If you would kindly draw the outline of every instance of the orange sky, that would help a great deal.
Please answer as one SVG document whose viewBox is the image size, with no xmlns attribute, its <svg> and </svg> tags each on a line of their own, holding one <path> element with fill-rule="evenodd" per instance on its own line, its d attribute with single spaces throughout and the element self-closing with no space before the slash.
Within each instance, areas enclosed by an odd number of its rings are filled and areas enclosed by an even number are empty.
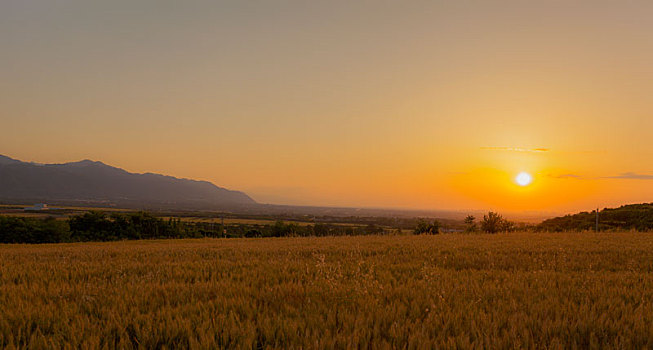
<svg viewBox="0 0 653 350">
<path fill-rule="evenodd" d="M 0 128 L 0 153 L 25 161 L 62 162 L 91 158 L 135 172 L 154 172 L 211 181 L 220 186 L 245 191 L 261 203 L 450 209 L 571 211 L 653 200 L 653 105 L 650 96 L 653 86 L 653 20 L 653 4 L 649 1 L 482 1 L 411 1 L 407 2 L 347 1 L 312 2 L 182 1 L 8 1 L 0 2 Z M 519 188 L 512 179 L 522 170 L 535 176 L 532 185 Z"/>
</svg>

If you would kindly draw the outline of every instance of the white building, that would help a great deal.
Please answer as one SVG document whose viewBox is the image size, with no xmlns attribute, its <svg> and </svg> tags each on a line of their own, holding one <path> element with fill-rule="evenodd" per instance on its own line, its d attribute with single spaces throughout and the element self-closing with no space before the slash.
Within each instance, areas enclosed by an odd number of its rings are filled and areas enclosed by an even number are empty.
<svg viewBox="0 0 653 350">
<path fill-rule="evenodd" d="M 49 207 L 44 203 L 36 203 L 38 204 L 34 204 L 34 206 L 24 208 L 25 211 L 38 211 L 49 210 Z"/>
</svg>

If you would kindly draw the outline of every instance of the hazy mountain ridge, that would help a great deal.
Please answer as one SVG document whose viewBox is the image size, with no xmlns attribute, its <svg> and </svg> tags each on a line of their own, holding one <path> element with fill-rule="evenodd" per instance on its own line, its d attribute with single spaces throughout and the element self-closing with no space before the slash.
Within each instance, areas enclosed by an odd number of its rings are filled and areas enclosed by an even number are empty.
<svg viewBox="0 0 653 350">
<path fill-rule="evenodd" d="M 37 164 L 24 162 L 0 155 L 0 199 L 9 200 L 76 201 L 106 202 L 119 204 L 130 203 L 137 205 L 171 205 L 183 207 L 204 207 L 202 208 L 248 205 L 257 204 L 254 200 L 244 193 L 223 188 L 206 181 L 200 181 L 150 173 L 131 173 L 123 169 L 107 165 L 101 162 L 88 160 L 59 164 Z"/>
</svg>

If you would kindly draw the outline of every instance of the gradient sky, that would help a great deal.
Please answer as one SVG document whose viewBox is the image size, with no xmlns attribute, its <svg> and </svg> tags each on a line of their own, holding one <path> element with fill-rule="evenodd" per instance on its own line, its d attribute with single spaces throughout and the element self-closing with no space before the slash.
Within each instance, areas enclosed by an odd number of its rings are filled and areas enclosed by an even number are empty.
<svg viewBox="0 0 653 350">
<path fill-rule="evenodd" d="M 262 203 L 415 208 L 571 211 L 653 200 L 653 1 L 216 1 L 114 0 L 110 1 L 4 0 L 0 4 L 0 153 L 22 160 L 50 163 L 94 159 L 135 172 L 153 172 L 211 181 L 220 186 L 245 191 Z M 535 179 L 531 186 L 518 187 L 513 180 L 519 171 L 529 171 Z"/>
</svg>

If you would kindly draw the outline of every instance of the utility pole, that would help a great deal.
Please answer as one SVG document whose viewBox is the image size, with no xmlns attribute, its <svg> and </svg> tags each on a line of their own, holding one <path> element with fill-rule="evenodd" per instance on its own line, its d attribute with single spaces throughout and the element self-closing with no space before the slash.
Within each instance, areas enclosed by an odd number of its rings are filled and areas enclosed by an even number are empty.
<svg viewBox="0 0 653 350">
<path fill-rule="evenodd" d="M 599 209 L 597 206 L 596 213 L 596 220 L 595 231 L 598 232 L 599 232 Z"/>
</svg>

